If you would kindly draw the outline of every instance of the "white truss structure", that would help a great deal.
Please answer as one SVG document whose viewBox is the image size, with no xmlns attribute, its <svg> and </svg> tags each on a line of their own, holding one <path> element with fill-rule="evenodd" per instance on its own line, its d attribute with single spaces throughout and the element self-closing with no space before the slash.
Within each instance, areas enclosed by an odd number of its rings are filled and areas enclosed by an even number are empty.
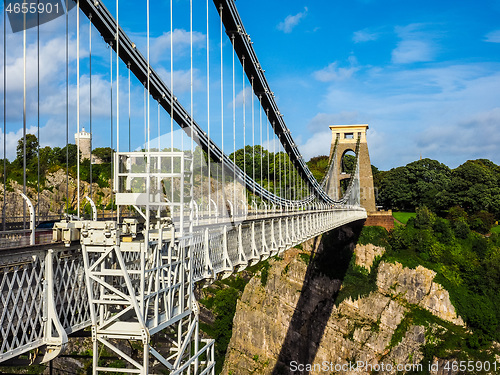
<svg viewBox="0 0 500 375">
<path fill-rule="evenodd" d="M 37 348 L 44 349 L 38 354 L 41 361 L 46 362 L 56 357 L 61 351 L 68 340 L 68 335 L 90 325 L 90 316 L 81 253 L 75 249 L 61 250 L 57 251 L 50 250 L 27 250 L 23 252 L 14 252 L 2 256 L 0 268 L 0 363 L 8 360 Z"/>
<path fill-rule="evenodd" d="M 116 221 L 100 222 L 92 221 L 84 222 L 80 233 L 92 324 L 93 356 L 93 373 L 118 372 L 134 373 L 146 375 L 159 368 L 166 369 L 171 374 L 214 374 L 214 341 L 199 339 L 198 305 L 194 297 L 193 256 L 193 239 L 190 221 L 185 219 L 186 209 L 189 205 L 191 160 L 181 152 L 159 153 L 134 152 L 115 154 L 115 174 L 116 202 L 118 206 L 127 205 L 134 207 L 143 220 L 124 220 L 121 227 Z M 127 362 L 127 368 L 114 368 L 99 359 L 99 343 Z M 152 336 L 161 331 L 168 337 L 168 347 L 158 351 L 152 343 Z M 140 348 L 134 355 L 125 352 L 124 345 L 127 341 L 135 342 Z"/>
</svg>

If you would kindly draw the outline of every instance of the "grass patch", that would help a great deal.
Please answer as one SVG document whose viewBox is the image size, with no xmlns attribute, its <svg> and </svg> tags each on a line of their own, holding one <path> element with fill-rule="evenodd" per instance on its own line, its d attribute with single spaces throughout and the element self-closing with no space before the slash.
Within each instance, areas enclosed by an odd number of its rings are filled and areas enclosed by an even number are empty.
<svg viewBox="0 0 500 375">
<path fill-rule="evenodd" d="M 408 224 L 407 223 L 410 218 L 414 218 L 416 217 L 416 213 L 412 212 L 393 212 L 393 217 L 398 221 L 404 224 Z"/>
<path fill-rule="evenodd" d="M 492 227 L 490 231 L 492 233 L 500 234 L 500 225 L 499 225 Z"/>
<path fill-rule="evenodd" d="M 382 255 L 382 260 L 387 263 L 393 263 L 393 264 L 397 262 L 402 264 L 402 266 L 408 268 L 412 269 L 416 269 L 420 264 L 427 268 L 434 269 L 428 264 L 422 264 L 426 262 L 423 262 L 414 251 L 404 249 L 397 252 L 387 252 Z"/>
<path fill-rule="evenodd" d="M 266 261 L 263 262 L 263 266 L 261 270 L 260 281 L 261 279 L 261 284 L 264 288 L 267 284 L 269 273 L 270 264 Z"/>
<path fill-rule="evenodd" d="M 391 341 L 387 349 L 391 349 L 400 343 L 410 327 L 414 325 L 424 326 L 426 331 L 425 335 L 426 339 L 426 343 L 423 347 L 424 358 L 421 363 L 425 364 L 432 362 L 437 358 L 460 360 L 467 361 L 471 360 L 476 361 L 494 361 L 493 353 L 478 348 L 476 344 L 477 336 L 464 328 L 443 320 L 437 317 L 428 311 L 416 305 L 408 305 L 409 309 L 393 334 Z M 424 365 L 424 374 L 429 374 L 426 366 Z"/>
<path fill-rule="evenodd" d="M 389 244 L 388 243 L 389 234 L 387 232 L 383 227 L 375 226 L 363 226 L 362 230 L 357 243 L 361 245 L 374 244 L 372 245 L 388 248 Z"/>
<path fill-rule="evenodd" d="M 370 272 L 363 267 L 355 265 L 355 256 L 353 255 L 351 259 L 343 281 L 342 288 L 339 292 L 335 300 L 335 305 L 339 306 L 342 301 L 349 297 L 354 300 L 366 296 L 377 289 L 376 283 L 376 279 L 378 271 L 378 266 L 380 262 L 380 258 L 375 261 Z"/>
<path fill-rule="evenodd" d="M 231 277 L 221 280 L 222 283 L 241 292 L 243 292 L 245 287 L 248 282 L 248 281 L 239 274 L 237 274 L 232 277 Z"/>
<path fill-rule="evenodd" d="M 305 263 L 307 265 L 309 265 L 311 259 L 311 255 L 307 253 L 300 253 L 299 255 L 299 259 Z"/>
</svg>

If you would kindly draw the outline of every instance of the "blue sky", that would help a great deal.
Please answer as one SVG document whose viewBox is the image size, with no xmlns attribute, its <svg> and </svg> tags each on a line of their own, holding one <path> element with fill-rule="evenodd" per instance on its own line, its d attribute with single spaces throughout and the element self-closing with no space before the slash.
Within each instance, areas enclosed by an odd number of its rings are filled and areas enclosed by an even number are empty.
<svg viewBox="0 0 500 375">
<path fill-rule="evenodd" d="M 469 159 L 488 158 L 499 164 L 500 118 L 500 1 L 423 1 L 355 0 L 346 2 L 332 1 L 288 1 L 238 0 L 236 4 L 285 120 L 306 159 L 328 153 L 331 139 L 328 125 L 366 123 L 370 126 L 368 138 L 372 164 L 385 170 L 416 160 L 422 155 L 455 167 Z M 63 17 L 40 26 L 41 95 L 40 120 L 42 145 L 61 146 L 65 141 L 65 25 Z M 92 106 L 95 147 L 109 146 L 109 50 L 94 29 L 92 39 L 93 66 L 92 87 Z M 7 154 L 11 160 L 22 129 L 22 34 L 7 30 Z M 175 0 L 173 25 L 174 65 L 174 92 L 184 106 L 190 110 L 189 32 L 189 1 Z M 205 1 L 194 1 L 194 118 L 207 129 L 206 40 Z M 170 28 L 169 1 L 151 1 L 153 12 L 151 16 L 151 63 L 170 87 Z M 209 17 L 211 125 L 213 137 L 220 143 L 220 35 L 217 12 L 210 0 Z M 119 22 L 146 56 L 146 7 L 131 1 L 120 1 Z M 226 151 L 232 152 L 232 56 L 229 39 L 223 35 L 224 89 L 223 101 Z M 36 28 L 28 31 L 28 130 L 36 130 Z M 81 15 L 81 54 L 80 127 L 88 125 L 88 20 Z M 142 86 L 132 80 L 131 98 L 132 148 L 140 147 L 144 141 L 144 94 Z M 70 11 L 70 142 L 76 129 L 76 8 Z M 120 99 L 121 149 L 128 148 L 128 83 L 125 65 L 120 64 Z M 243 111 L 241 66 L 236 65 L 236 125 L 241 128 Z M 168 146 L 170 126 L 168 115 L 160 113 L 161 146 Z M 251 107 L 247 81 L 246 86 L 246 144 L 250 143 Z M 151 128 L 157 129 L 157 105 L 151 100 Z M 115 1 L 103 1 L 115 15 Z M 255 125 L 259 127 L 259 111 L 255 105 Z M 242 147 L 241 129 L 237 137 L 237 148 Z M 114 101 L 116 105 L 116 76 L 114 76 Z M 152 130 L 151 139 L 157 138 L 157 130 Z M 257 144 L 260 135 L 255 134 Z"/>
</svg>

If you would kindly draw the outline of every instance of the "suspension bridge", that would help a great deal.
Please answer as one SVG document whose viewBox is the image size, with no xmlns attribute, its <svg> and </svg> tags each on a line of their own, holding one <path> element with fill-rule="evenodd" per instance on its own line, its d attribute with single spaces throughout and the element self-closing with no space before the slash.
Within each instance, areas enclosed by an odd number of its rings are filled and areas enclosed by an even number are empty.
<svg viewBox="0 0 500 375">
<path fill-rule="evenodd" d="M 4 171 L 3 230 L 0 234 L 0 365 L 26 354 L 35 362 L 48 362 L 64 351 L 69 336 L 83 330 L 91 331 L 93 359 L 92 373 L 127 373 L 214 374 L 214 340 L 201 338 L 199 331 L 199 309 L 194 293 L 196 283 L 207 283 L 231 275 L 317 235 L 368 216 L 360 204 L 359 157 L 344 189 L 331 188 L 338 185 L 337 141 L 333 141 L 328 171 L 322 181 L 317 181 L 307 166 L 285 123 L 233 0 L 187 1 L 182 11 L 170 4 L 169 24 L 170 73 L 166 74 L 156 70 L 151 58 L 149 19 L 149 0 L 133 7 L 144 8 L 147 25 L 145 42 L 136 33 L 126 32 L 119 20 L 119 2 L 95 0 L 64 0 L 66 33 L 59 40 L 66 56 L 66 158 L 67 162 L 70 129 L 76 131 L 77 160 L 75 212 L 71 212 L 67 196 L 62 219 L 56 220 L 52 229 L 42 231 L 35 228 L 40 216 L 40 182 L 36 193 L 27 188 L 26 176 L 27 120 L 32 114 L 27 102 L 27 92 L 35 87 L 26 71 L 28 27 L 29 1 L 20 1 L 18 22 L 22 22 L 23 48 L 15 48 L 23 64 L 22 114 L 24 181 L 18 196 L 25 203 L 21 229 L 8 226 L 6 160 L 7 109 L 10 103 L 5 84 L 9 80 L 6 17 L 4 10 Z M 82 125 L 104 127 L 93 118 L 93 96 L 106 94 L 91 89 L 96 67 L 109 65 L 109 147 L 114 151 L 111 165 L 112 199 L 110 218 L 99 219 L 92 191 L 83 191 L 81 176 L 84 130 Z M 187 103 L 175 96 L 176 80 L 174 73 L 174 21 L 182 16 L 187 21 L 189 94 L 184 96 Z M 143 88 L 143 130 L 133 129 L 132 88 Z M 206 32 L 206 56 L 201 58 L 192 51 L 198 29 Z M 103 348 L 126 362 L 126 368 L 118 368 L 100 358 Z M 206 90 L 196 89 L 194 63 L 206 70 Z M 91 55 L 98 48 L 109 48 L 109 60 Z M 154 337 L 162 331 L 167 343 L 156 348 Z M 80 55 L 84 29 L 88 44 L 87 56 Z M 40 67 L 38 63 L 38 110 L 38 125 L 40 121 Z M 361 136 L 354 134 L 355 151 L 358 156 Z M 91 218 L 85 219 L 82 210 L 87 204 L 91 209 Z M 82 98 L 81 82 L 85 79 L 88 98 Z M 215 31 L 221 38 L 216 44 L 207 36 Z M 100 36 L 100 47 L 92 44 L 92 33 Z M 69 11 L 76 12 L 76 24 L 70 24 Z M 193 16 L 197 11 L 204 15 L 195 24 Z M 71 43 L 76 43 L 75 57 L 70 56 Z M 69 27 L 76 30 L 76 38 L 70 38 Z M 92 159 L 92 139 L 86 146 Z M 94 80 L 95 86 L 103 76 L 102 71 Z M 83 120 L 83 104 L 89 107 Z M 232 108 L 228 110 L 226 101 L 229 96 Z M 126 349 L 131 341 L 136 351 Z M 236 97 L 237 90 L 241 93 L 240 105 Z M 40 34 L 36 43 L 39 57 Z M 174 127 L 183 130 L 175 135 Z M 66 167 L 67 186 L 70 177 Z"/>
</svg>

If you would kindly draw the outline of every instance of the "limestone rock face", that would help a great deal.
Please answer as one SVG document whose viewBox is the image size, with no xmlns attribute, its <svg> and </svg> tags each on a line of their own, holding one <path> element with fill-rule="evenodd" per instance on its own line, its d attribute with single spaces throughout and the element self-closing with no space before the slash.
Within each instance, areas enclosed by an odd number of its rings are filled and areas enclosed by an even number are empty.
<svg viewBox="0 0 500 375">
<path fill-rule="evenodd" d="M 415 269 L 404 268 L 400 263 L 392 264 L 382 262 L 379 267 L 379 271 L 377 277 L 377 285 L 380 292 L 386 295 L 400 296 L 411 304 L 415 304 L 429 311 L 440 318 L 458 325 L 464 326 L 463 320 L 457 315 L 454 307 L 451 303 L 449 297 L 449 293 L 440 285 L 434 282 L 435 272 L 420 266 Z"/>
<path fill-rule="evenodd" d="M 356 256 L 356 265 L 361 266 L 365 268 L 369 271 L 371 270 L 371 267 L 376 257 L 381 257 L 385 252 L 385 248 L 371 244 L 361 245 L 357 244 L 354 251 Z"/>
<path fill-rule="evenodd" d="M 398 343 L 390 343 L 395 330 L 404 318 L 410 304 L 421 306 L 442 318 L 457 324 L 463 324 L 449 300 L 448 294 L 440 285 L 433 282 L 434 272 L 422 267 L 412 270 L 398 264 L 380 263 L 377 280 L 378 290 L 355 300 L 347 298 L 336 307 L 333 301 L 341 286 L 340 280 L 333 280 L 324 275 L 311 272 L 310 267 L 296 254 L 302 251 L 291 249 L 284 253 L 282 260 L 271 260 L 267 284 L 263 286 L 258 274 L 248 283 L 238 304 L 233 324 L 233 333 L 228 349 L 222 375 L 309 374 L 337 373 L 344 374 L 369 374 L 373 366 L 391 364 L 394 368 L 378 372 L 385 374 L 398 374 L 395 364 L 417 364 L 423 360 L 422 347 L 425 343 L 425 327 L 411 325 Z M 381 251 L 367 246 L 361 253 L 367 255 L 364 259 L 374 259 Z M 347 367 L 357 363 L 369 367 L 355 369 Z M 305 367 L 300 368 L 298 364 L 311 365 L 309 369 Z M 371 267 L 370 261 L 362 262 Z M 311 247 L 311 242 L 303 248 Z"/>
<path fill-rule="evenodd" d="M 49 217 L 62 214 L 66 206 L 66 195 L 69 200 L 69 205 L 72 209 L 76 209 L 78 197 L 78 189 L 77 182 L 73 177 L 69 176 L 67 181 L 65 170 L 59 169 L 58 171 L 47 174 L 44 189 L 40 191 L 39 198 L 37 189 L 32 187 L 27 187 L 27 195 L 35 207 L 39 204 L 40 219 L 44 220 Z M 22 217 L 24 200 L 19 193 L 23 191 L 23 186 L 12 180 L 6 192 L 6 217 Z M 111 200 L 111 188 L 100 188 L 97 183 L 93 183 L 92 187 L 94 202 L 106 206 Z M 80 185 L 80 204 L 82 208 L 86 203 L 85 196 L 90 194 L 90 184 L 81 180 Z M 0 188 L 0 206 L 3 206 L 3 184 Z"/>
</svg>

